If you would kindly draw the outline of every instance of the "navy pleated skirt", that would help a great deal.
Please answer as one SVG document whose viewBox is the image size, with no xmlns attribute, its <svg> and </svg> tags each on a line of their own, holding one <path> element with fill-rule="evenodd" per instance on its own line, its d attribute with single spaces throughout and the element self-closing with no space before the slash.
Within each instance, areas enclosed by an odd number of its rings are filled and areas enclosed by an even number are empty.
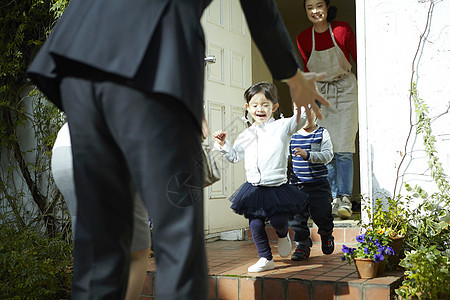
<svg viewBox="0 0 450 300">
<path fill-rule="evenodd" d="M 257 217 L 267 219 L 276 214 L 288 214 L 290 218 L 304 209 L 307 202 L 308 195 L 295 186 L 287 183 L 277 187 L 255 186 L 247 182 L 246 182 L 235 191 L 229 199 L 232 203 L 231 207 L 235 213 L 243 215 L 247 218 L 252 217 Z"/>
</svg>

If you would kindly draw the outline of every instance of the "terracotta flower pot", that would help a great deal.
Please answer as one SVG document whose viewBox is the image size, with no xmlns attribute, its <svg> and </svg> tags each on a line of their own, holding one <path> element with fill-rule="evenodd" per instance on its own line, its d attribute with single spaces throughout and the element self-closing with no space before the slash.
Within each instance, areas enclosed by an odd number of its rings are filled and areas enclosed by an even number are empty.
<svg viewBox="0 0 450 300">
<path fill-rule="evenodd" d="M 378 266 L 377 275 L 381 275 L 384 274 L 386 266 L 386 257 L 385 259 L 378 262 Z"/>
<path fill-rule="evenodd" d="M 358 272 L 359 277 L 365 279 L 375 278 L 377 274 L 378 267 L 378 263 L 375 263 L 374 259 L 366 258 L 355 258 L 354 260 L 356 268 Z"/>
<path fill-rule="evenodd" d="M 399 260 L 399 258 L 401 253 L 402 245 L 404 238 L 404 236 L 394 236 L 396 237 L 392 237 L 392 241 L 390 244 L 390 245 L 393 249 L 395 253 L 394 255 L 390 255 L 388 256 L 389 264 L 394 268 L 396 268 L 398 266 L 400 258 Z"/>
</svg>

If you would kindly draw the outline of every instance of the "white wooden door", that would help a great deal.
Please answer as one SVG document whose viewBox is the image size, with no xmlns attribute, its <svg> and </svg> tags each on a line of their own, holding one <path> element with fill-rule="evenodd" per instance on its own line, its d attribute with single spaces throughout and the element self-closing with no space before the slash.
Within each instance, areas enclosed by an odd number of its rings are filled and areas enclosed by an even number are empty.
<svg viewBox="0 0 450 300">
<path fill-rule="evenodd" d="M 206 56 L 215 56 L 216 60 L 215 64 L 207 64 L 205 72 L 205 103 L 207 119 L 212 134 L 219 129 L 226 131 L 228 140 L 232 145 L 238 135 L 246 126 L 241 118 L 244 114 L 244 102 L 243 94 L 245 90 L 251 83 L 251 38 L 239 1 L 235 0 L 214 0 L 205 11 L 201 21 L 205 32 L 206 42 Z M 221 153 L 215 152 L 216 160 L 221 171 L 221 180 L 204 190 L 205 212 L 205 234 L 211 234 L 241 228 L 248 227 L 248 222 L 244 217 L 236 214 L 230 209 L 229 197 L 245 180 L 245 175 L 243 162 L 232 164 L 222 158 Z M 214 140 L 211 135 L 206 142 L 213 147 Z"/>
</svg>

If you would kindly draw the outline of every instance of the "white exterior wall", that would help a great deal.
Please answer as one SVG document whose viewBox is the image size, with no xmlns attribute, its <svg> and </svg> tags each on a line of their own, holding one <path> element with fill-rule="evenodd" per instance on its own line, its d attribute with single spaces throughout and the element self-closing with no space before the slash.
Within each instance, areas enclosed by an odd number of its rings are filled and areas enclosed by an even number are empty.
<svg viewBox="0 0 450 300">
<path fill-rule="evenodd" d="M 372 200 L 395 194 L 407 194 L 403 183 L 417 184 L 429 191 L 436 191 L 436 187 L 430 176 L 423 148 L 422 136 L 417 136 L 413 126 L 411 138 L 407 144 L 407 136 L 410 129 L 410 112 L 409 93 L 411 77 L 416 82 L 419 97 L 423 99 L 429 108 L 429 116 L 434 117 L 446 112 L 450 103 L 450 1 L 388 0 L 384 1 L 356 0 L 356 21 L 358 48 L 358 74 L 360 126 L 361 193 Z M 437 139 L 437 149 L 446 174 L 450 174 L 450 116 L 447 112 L 432 123 L 432 130 Z M 400 178 L 396 191 L 394 189 L 398 167 L 406 150 L 407 154 L 399 173 Z M 427 31 L 425 31 L 430 4 L 432 7 Z M 412 105 L 412 123 L 415 123 L 414 105 Z M 419 48 L 420 37 L 424 32 L 424 39 Z M 413 62 L 418 46 L 419 50 L 413 67 Z"/>
</svg>

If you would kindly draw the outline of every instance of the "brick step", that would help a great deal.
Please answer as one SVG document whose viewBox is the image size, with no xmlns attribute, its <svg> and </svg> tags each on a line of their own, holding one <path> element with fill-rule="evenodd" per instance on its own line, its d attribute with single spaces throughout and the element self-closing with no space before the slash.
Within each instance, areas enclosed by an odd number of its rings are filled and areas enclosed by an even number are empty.
<svg viewBox="0 0 450 300">
<path fill-rule="evenodd" d="M 330 299 L 343 300 L 367 300 L 372 299 L 383 300 L 394 299 L 395 289 L 399 287 L 403 279 L 403 271 L 387 272 L 372 279 L 360 279 L 357 274 L 355 266 L 346 264 L 339 259 L 343 253 L 337 250 L 331 255 L 322 255 L 319 243 L 314 244 L 311 250 L 311 256 L 308 260 L 300 262 L 293 262 L 289 258 L 283 259 L 278 254 L 274 254 L 275 270 L 258 273 L 248 273 L 247 268 L 257 260 L 257 253 L 252 241 L 216 241 L 207 244 L 209 291 L 208 299 L 213 300 L 225 299 L 232 300 L 295 300 L 299 299 L 314 300 Z M 140 299 L 156 299 L 155 292 L 155 280 L 156 270 L 154 258 L 150 259 L 145 286 Z M 273 243 L 274 249 L 277 243 Z"/>
<path fill-rule="evenodd" d="M 341 245 L 343 244 L 348 245 L 352 245 L 356 244 L 356 236 L 360 234 L 360 228 L 356 226 L 342 226 L 338 227 L 336 223 L 333 231 L 333 235 L 335 239 L 335 245 Z M 321 241 L 320 236 L 317 232 L 318 228 L 313 224 L 310 223 L 311 240 L 315 243 L 320 243 Z M 274 228 L 269 224 L 266 227 L 266 232 L 268 236 L 270 242 L 277 242 L 278 237 Z M 247 240 L 252 240 L 251 230 L 247 230 Z M 289 228 L 290 237 L 293 238 L 293 232 L 292 228 Z"/>
<path fill-rule="evenodd" d="M 209 276 L 209 293 L 208 300 L 314 300 L 332 299 L 339 300 L 386 300 L 395 299 L 396 294 L 394 290 L 400 286 L 403 279 L 403 274 L 399 272 L 387 274 L 385 277 L 379 277 L 372 279 L 356 279 L 352 282 L 325 280 L 316 279 L 312 280 L 257 277 L 219 276 Z M 144 290 L 139 300 L 143 300 L 158 299 L 154 294 L 155 272 L 148 272 Z"/>
</svg>

